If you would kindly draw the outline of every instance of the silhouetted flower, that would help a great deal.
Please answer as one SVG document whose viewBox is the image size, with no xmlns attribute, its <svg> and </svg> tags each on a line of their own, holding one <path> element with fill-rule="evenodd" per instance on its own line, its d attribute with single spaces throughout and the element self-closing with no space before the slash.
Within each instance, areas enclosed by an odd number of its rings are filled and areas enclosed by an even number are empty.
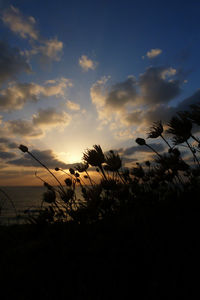
<svg viewBox="0 0 200 300">
<path fill-rule="evenodd" d="M 24 145 L 21 144 L 19 147 L 20 150 L 25 153 L 26 152 L 28 152 L 28 147 Z"/>
<path fill-rule="evenodd" d="M 77 171 L 81 173 L 81 172 L 85 172 L 88 168 L 89 166 L 87 162 L 86 163 L 82 164 L 84 163 L 80 164 L 77 164 L 75 168 Z"/>
<path fill-rule="evenodd" d="M 55 191 L 51 189 L 52 190 L 49 190 L 43 194 L 43 201 L 48 203 L 52 203 L 55 202 L 56 196 Z"/>
<path fill-rule="evenodd" d="M 64 180 L 66 185 L 70 187 L 72 184 L 72 180 L 69 178 L 67 178 Z"/>
<path fill-rule="evenodd" d="M 107 169 L 111 171 L 116 171 L 120 169 L 122 165 L 122 163 L 121 159 L 118 154 L 116 154 L 112 151 L 111 153 L 111 150 L 107 156 L 106 154 L 106 158 L 105 161 L 107 165 L 105 166 L 109 167 Z"/>
<path fill-rule="evenodd" d="M 75 173 L 74 169 L 72 168 L 69 169 L 70 174 L 74 175 Z"/>
<path fill-rule="evenodd" d="M 170 148 L 168 151 L 168 153 L 172 153 L 177 156 L 179 157 L 181 153 L 180 152 L 178 148 Z"/>
<path fill-rule="evenodd" d="M 100 145 L 93 145 L 94 149 L 89 149 L 84 153 L 83 154 L 83 160 L 92 166 L 100 167 L 105 161 L 105 157 L 101 148 Z"/>
<path fill-rule="evenodd" d="M 172 117 L 169 123 L 168 124 L 169 128 L 167 131 L 167 133 L 174 135 L 173 138 L 173 142 L 175 145 L 180 144 L 187 141 L 191 136 L 192 124 L 192 123 L 188 118 L 183 115 L 185 114 L 178 113 L 178 116 Z"/>
<path fill-rule="evenodd" d="M 150 129 L 150 132 L 149 130 L 147 138 L 156 138 L 162 135 L 163 131 L 163 126 L 161 121 L 156 121 L 158 122 L 154 122 Z"/>
<path fill-rule="evenodd" d="M 132 168 L 131 171 L 131 175 L 133 175 L 139 178 L 143 178 L 145 174 L 143 168 L 140 166 L 136 168 Z"/>
<path fill-rule="evenodd" d="M 151 163 L 148 161 L 145 162 L 146 166 L 150 167 Z"/>
<path fill-rule="evenodd" d="M 136 138 L 135 142 L 139 145 L 146 145 L 146 141 L 142 138 Z"/>
</svg>

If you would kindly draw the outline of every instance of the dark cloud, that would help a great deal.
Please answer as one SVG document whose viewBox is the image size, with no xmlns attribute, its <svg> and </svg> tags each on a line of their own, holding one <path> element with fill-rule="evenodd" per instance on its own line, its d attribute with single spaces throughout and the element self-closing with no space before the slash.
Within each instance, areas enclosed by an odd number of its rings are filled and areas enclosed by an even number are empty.
<svg viewBox="0 0 200 300">
<path fill-rule="evenodd" d="M 19 49 L 10 47 L 6 42 L 0 41 L 0 85 L 9 79 L 14 79 L 17 74 L 23 72 L 31 72 L 31 69 L 24 56 L 22 55 L 21 54 Z M 1 104 L 1 100 L 0 98 L 0 102 Z"/>
<path fill-rule="evenodd" d="M 114 109 L 120 109 L 125 105 L 130 102 L 134 102 L 136 99 L 137 94 L 136 87 L 136 81 L 134 77 L 132 76 L 130 77 L 128 77 L 128 79 L 122 82 L 116 84 L 112 86 L 106 97 L 105 101 L 106 105 L 113 108 Z"/>
<path fill-rule="evenodd" d="M 38 150 L 34 150 L 30 152 L 44 164 L 49 168 L 53 168 L 54 169 L 55 167 L 67 169 L 68 168 L 73 167 L 77 164 L 67 164 L 63 162 L 56 158 L 56 156 L 53 152 L 52 150 L 44 150 L 42 151 Z M 21 158 L 9 161 L 8 163 L 14 165 L 19 166 L 36 167 L 40 167 L 40 164 L 36 161 L 28 154 L 27 153 Z"/>
<path fill-rule="evenodd" d="M 181 83 L 180 80 L 176 79 L 170 79 L 169 81 L 168 77 L 170 77 L 176 74 L 174 69 L 170 68 L 158 67 L 149 67 L 144 74 L 140 75 L 139 82 L 139 86 L 141 90 L 141 96 L 145 103 L 149 104 L 166 103 L 173 99 L 180 94 L 181 90 L 180 87 Z"/>
<path fill-rule="evenodd" d="M 12 149 L 18 148 L 18 144 L 14 142 L 10 141 L 12 140 L 8 138 L 0 138 L 0 144 L 4 144 L 3 145 L 7 147 L 5 148 Z"/>
<path fill-rule="evenodd" d="M 13 135 L 20 135 L 30 137 L 38 137 L 42 135 L 43 134 L 42 130 L 36 127 L 32 124 L 32 122 L 25 120 L 18 119 L 18 120 L 9 121 L 5 123 L 6 128 L 9 133 Z"/>
<path fill-rule="evenodd" d="M 124 149 L 123 154 L 124 155 L 130 156 L 131 155 L 136 154 L 134 153 L 138 152 L 152 153 L 152 150 L 149 148 L 145 146 L 141 146 L 137 145 L 139 146 L 135 146 L 128 148 Z M 165 149 L 165 147 L 161 144 L 151 143 L 153 144 L 148 144 L 154 149 L 159 152 L 163 152 Z"/>
<path fill-rule="evenodd" d="M 13 153 L 4 151 L 0 151 L 0 159 L 11 159 L 17 156 L 15 155 L 17 154 Z"/>
<path fill-rule="evenodd" d="M 200 89 L 198 89 L 193 95 L 185 99 L 181 102 L 178 105 L 176 109 L 179 111 L 188 110 L 190 105 L 195 104 L 199 104 L 200 102 Z"/>
<path fill-rule="evenodd" d="M 141 123 L 143 113 L 144 113 L 141 109 L 140 111 L 136 110 L 138 111 L 134 111 L 130 113 L 125 114 L 124 119 L 123 117 L 123 122 L 128 125 L 138 124 Z"/>
<path fill-rule="evenodd" d="M 33 116 L 33 123 L 34 125 L 51 126 L 56 126 L 58 125 L 63 126 L 61 125 L 67 126 L 69 123 L 71 119 L 70 115 L 63 111 L 62 112 L 58 112 L 57 113 L 56 108 L 48 108 L 46 109 L 40 109 L 38 112 L 38 114 Z"/>
</svg>

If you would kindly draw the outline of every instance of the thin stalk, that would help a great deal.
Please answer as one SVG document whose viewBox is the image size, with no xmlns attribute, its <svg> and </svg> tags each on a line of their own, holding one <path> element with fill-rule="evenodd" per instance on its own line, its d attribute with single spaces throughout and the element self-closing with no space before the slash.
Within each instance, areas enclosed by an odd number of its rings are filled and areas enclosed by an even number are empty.
<svg viewBox="0 0 200 300">
<path fill-rule="evenodd" d="M 186 141 L 186 142 L 188 146 L 194 157 L 194 161 L 195 159 L 197 163 L 200 168 L 200 164 L 198 159 L 193 151 L 191 146 L 187 140 Z"/>
<path fill-rule="evenodd" d="M 65 193 L 64 189 L 61 183 L 57 178 L 50 170 L 50 169 L 39 160 L 30 152 L 28 150 L 27 153 L 41 165 L 51 174 L 58 183 L 62 191 Z"/>
<path fill-rule="evenodd" d="M 17 212 L 16 208 L 14 204 L 14 203 L 10 197 L 4 190 L 0 188 L 0 193 L 1 191 L 10 202 L 13 207 L 13 208 L 15 212 L 17 218 L 18 213 L 17 215 Z"/>
<path fill-rule="evenodd" d="M 88 172 L 87 171 L 86 169 L 85 172 L 86 173 L 91 184 L 93 186 L 92 180 Z M 95 183 L 94 180 L 93 182 Z"/>
<path fill-rule="evenodd" d="M 164 138 L 162 134 L 160 134 L 160 136 L 168 146 L 171 150 L 172 148 L 168 141 Z"/>
<path fill-rule="evenodd" d="M 200 142 L 198 138 L 197 138 L 193 135 L 191 133 L 191 137 L 196 141 L 199 143 Z"/>
<path fill-rule="evenodd" d="M 105 178 L 106 181 L 107 179 L 107 178 L 103 168 L 102 165 L 99 165 L 99 169 L 100 169 L 102 173 L 104 178 Z"/>
<path fill-rule="evenodd" d="M 163 157 L 155 150 L 149 145 L 148 144 L 144 144 L 148 147 L 161 158 Z"/>
<path fill-rule="evenodd" d="M 126 182 L 121 175 L 118 169 L 117 172 L 117 173 L 119 177 L 124 184 L 126 184 Z"/>
</svg>

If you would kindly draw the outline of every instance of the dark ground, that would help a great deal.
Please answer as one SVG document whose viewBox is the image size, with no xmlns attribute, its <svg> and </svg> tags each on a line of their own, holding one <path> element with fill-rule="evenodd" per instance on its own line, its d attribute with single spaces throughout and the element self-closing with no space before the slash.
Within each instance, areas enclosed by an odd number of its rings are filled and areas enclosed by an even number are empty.
<svg viewBox="0 0 200 300">
<path fill-rule="evenodd" d="M 200 279 L 200 253 L 199 232 L 200 224 L 198 199 L 176 203 L 172 198 L 171 202 L 151 207 L 142 207 L 125 212 L 120 216 L 111 218 L 92 225 L 58 224 L 41 226 L 29 225 L 18 225 L 7 227 L 0 226 L 0 277 L 1 293 L 6 292 L 2 299 L 78 299 L 114 299 L 118 297 L 125 299 L 197 299 L 199 295 Z"/>
</svg>

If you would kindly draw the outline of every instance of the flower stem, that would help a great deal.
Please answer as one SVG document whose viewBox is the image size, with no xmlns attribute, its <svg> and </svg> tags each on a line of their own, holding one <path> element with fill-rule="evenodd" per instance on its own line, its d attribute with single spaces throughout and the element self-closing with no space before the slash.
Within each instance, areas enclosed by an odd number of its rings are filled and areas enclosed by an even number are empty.
<svg viewBox="0 0 200 300">
<path fill-rule="evenodd" d="M 31 152 L 27 151 L 28 154 L 41 165 L 51 174 L 58 183 L 62 191 L 65 193 L 64 189 L 61 183 L 57 178 L 50 170 L 50 169 L 39 160 L 34 156 Z"/>
</svg>

